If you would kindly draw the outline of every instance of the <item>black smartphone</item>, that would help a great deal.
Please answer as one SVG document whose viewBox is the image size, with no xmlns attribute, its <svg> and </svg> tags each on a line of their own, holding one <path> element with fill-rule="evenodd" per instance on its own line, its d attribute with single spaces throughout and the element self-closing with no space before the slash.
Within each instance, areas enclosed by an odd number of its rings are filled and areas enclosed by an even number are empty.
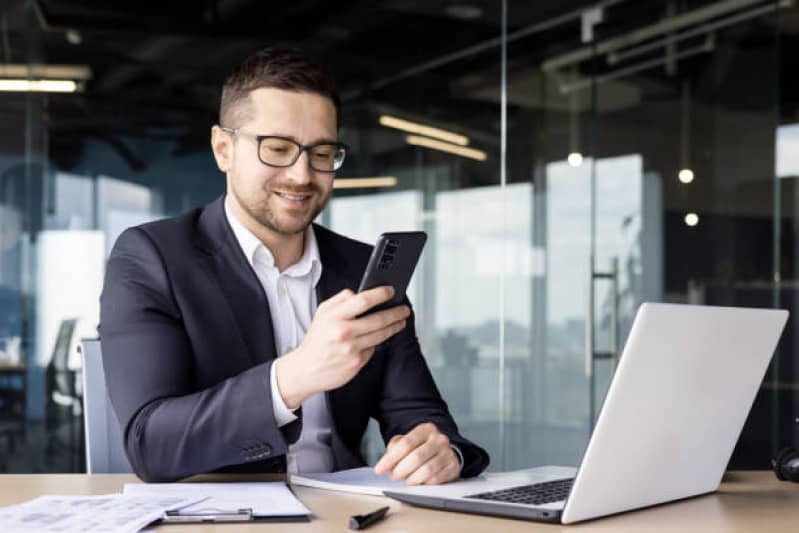
<svg viewBox="0 0 799 533">
<path fill-rule="evenodd" d="M 427 234 L 421 230 L 413 232 L 390 232 L 381 234 L 378 238 L 368 263 L 359 287 L 358 292 L 380 286 L 391 285 L 395 290 L 395 295 L 388 301 L 374 307 L 366 313 L 370 313 L 402 304 L 406 290 L 419 259 L 427 239 Z"/>
</svg>

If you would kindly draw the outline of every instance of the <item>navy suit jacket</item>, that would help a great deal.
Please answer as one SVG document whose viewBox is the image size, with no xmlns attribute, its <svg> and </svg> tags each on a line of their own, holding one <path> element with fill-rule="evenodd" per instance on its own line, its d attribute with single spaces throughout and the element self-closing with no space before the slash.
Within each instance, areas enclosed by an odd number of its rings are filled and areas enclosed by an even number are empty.
<svg viewBox="0 0 799 533">
<path fill-rule="evenodd" d="M 118 239 L 109 258 L 101 300 L 100 335 L 109 394 L 124 434 L 127 455 L 134 470 L 144 481 L 168 481 L 210 471 L 285 472 L 285 455 L 289 445 L 299 438 L 303 416 L 280 429 L 274 420 L 270 384 L 270 368 L 277 355 L 266 295 L 227 222 L 222 198 L 182 216 L 127 229 Z M 370 417 L 377 419 L 385 441 L 397 434 L 406 433 L 421 422 L 432 422 L 461 450 L 464 460 L 462 477 L 478 475 L 490 462 L 486 452 L 461 436 L 442 398 L 421 353 L 411 315 L 404 330 L 376 348 L 374 356 L 348 384 L 326 393 L 333 425 L 332 446 L 336 470 L 366 465 L 358 449 Z M 345 288 L 356 289 L 371 252 L 371 246 L 343 237 L 320 226 L 314 226 L 323 268 L 316 292 L 320 303 Z"/>
</svg>

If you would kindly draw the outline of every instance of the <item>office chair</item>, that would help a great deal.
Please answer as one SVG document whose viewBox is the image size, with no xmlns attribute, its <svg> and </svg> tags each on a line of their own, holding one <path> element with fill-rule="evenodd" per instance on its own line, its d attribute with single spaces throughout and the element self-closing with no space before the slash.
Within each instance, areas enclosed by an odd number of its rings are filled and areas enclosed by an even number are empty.
<svg viewBox="0 0 799 533">
<path fill-rule="evenodd" d="M 25 413 L 25 392 L 24 387 L 20 389 L 8 387 L 4 384 L 0 389 L 0 446 L 0 472 L 8 472 L 9 457 L 16 452 L 18 443 L 25 441 L 26 422 Z"/>
<path fill-rule="evenodd" d="M 82 393 L 80 388 L 78 371 L 69 367 L 70 349 L 78 320 L 77 318 L 69 318 L 61 321 L 52 354 L 45 373 L 46 384 L 45 427 L 47 434 L 46 457 L 51 464 L 50 468 L 60 469 L 66 467 L 60 461 L 68 458 L 67 471 L 77 472 L 82 470 L 82 445 L 81 438 L 84 430 L 79 426 L 82 422 Z"/>
<path fill-rule="evenodd" d="M 21 370 L 12 370 L 5 366 L 0 373 L 0 472 L 8 472 L 8 463 L 10 458 L 26 440 L 26 396 L 27 370 L 23 364 Z M 6 350 L 11 338 L 15 337 L 19 341 L 22 328 L 22 298 L 21 293 L 17 288 L 0 285 L 0 347 L 5 339 Z M 20 355 L 19 344 L 17 344 L 17 356 Z M 7 360 L 7 364 L 13 365 L 12 361 Z"/>
<path fill-rule="evenodd" d="M 84 428 L 85 432 L 87 473 L 131 473 L 132 469 L 125 453 L 123 435 L 117 418 L 112 408 L 106 386 L 100 339 L 83 339 L 78 348 L 83 357 Z"/>
</svg>

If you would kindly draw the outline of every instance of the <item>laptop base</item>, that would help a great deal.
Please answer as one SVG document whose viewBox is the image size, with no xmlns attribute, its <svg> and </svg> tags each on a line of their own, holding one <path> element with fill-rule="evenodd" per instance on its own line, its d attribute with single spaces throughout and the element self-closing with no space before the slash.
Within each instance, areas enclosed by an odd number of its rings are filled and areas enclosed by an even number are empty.
<svg viewBox="0 0 799 533">
<path fill-rule="evenodd" d="M 390 491 L 384 491 L 384 495 L 401 502 L 421 507 L 448 511 L 513 518 L 545 522 L 560 523 L 562 510 L 541 509 L 530 506 L 502 505 L 495 502 L 482 502 L 478 500 L 464 501 L 456 499 L 448 499 Z"/>
</svg>

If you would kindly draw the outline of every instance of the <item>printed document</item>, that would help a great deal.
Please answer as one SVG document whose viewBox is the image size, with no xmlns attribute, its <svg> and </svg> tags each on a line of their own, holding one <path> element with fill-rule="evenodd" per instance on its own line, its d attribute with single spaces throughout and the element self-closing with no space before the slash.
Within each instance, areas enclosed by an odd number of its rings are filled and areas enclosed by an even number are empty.
<svg viewBox="0 0 799 533">
<path fill-rule="evenodd" d="M 389 474 L 377 475 L 371 467 L 361 467 L 332 473 L 291 475 L 290 480 L 291 484 L 331 490 L 374 495 L 383 495 L 383 490 L 400 490 L 407 487 L 404 481 L 393 481 Z"/>
<path fill-rule="evenodd" d="M 135 533 L 154 521 L 159 520 L 166 511 L 178 509 L 197 502 L 201 499 L 195 496 L 183 497 L 164 495 L 134 495 L 109 494 L 89 496 L 47 495 L 19 504 L 0 508 L 0 530 L 4 533 L 27 533 L 31 532 L 54 533 L 102 532 L 115 533 Z"/>
</svg>

